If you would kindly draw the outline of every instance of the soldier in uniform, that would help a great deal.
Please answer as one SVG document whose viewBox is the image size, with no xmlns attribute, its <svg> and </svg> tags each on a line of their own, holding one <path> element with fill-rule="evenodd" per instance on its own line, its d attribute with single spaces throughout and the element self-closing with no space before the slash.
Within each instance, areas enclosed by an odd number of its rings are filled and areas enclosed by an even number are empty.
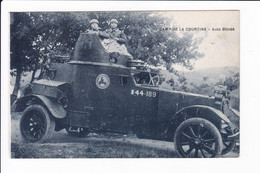
<svg viewBox="0 0 260 173">
<path fill-rule="evenodd" d="M 99 29 L 100 29 L 98 25 L 99 23 L 97 19 L 94 19 L 90 20 L 90 26 L 91 28 L 87 30 L 87 33 L 91 34 L 95 34 L 102 38 L 108 38 L 110 37 L 109 34 L 108 34 L 105 32 L 99 31 Z"/>
<path fill-rule="evenodd" d="M 109 36 L 108 39 L 104 39 L 102 42 L 102 44 L 107 51 L 110 52 L 117 52 L 123 55 L 127 55 L 130 59 L 133 59 L 132 55 L 128 53 L 127 49 L 125 45 L 126 41 L 126 37 L 123 31 L 121 31 L 117 28 L 118 24 L 118 22 L 116 19 L 112 19 L 109 23 L 110 24 L 110 28 L 106 30 L 105 29 L 105 33 Z"/>
<path fill-rule="evenodd" d="M 116 19 L 112 19 L 109 23 L 110 25 L 110 29 L 108 29 L 105 31 L 110 37 L 110 38 L 115 40 L 120 44 L 125 44 L 126 42 L 126 37 L 123 31 L 121 31 L 117 28 L 118 24 L 118 21 Z"/>
</svg>

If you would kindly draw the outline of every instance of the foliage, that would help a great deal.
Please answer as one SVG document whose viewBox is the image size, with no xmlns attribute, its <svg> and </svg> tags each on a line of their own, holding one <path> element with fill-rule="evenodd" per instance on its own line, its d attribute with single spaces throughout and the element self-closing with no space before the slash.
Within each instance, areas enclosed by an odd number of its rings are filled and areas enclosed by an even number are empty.
<svg viewBox="0 0 260 173">
<path fill-rule="evenodd" d="M 23 71 L 34 71 L 31 82 L 34 79 L 35 71 L 41 67 L 48 57 L 55 55 L 71 55 L 75 44 L 80 33 L 86 31 L 89 27 L 89 21 L 94 18 L 98 19 L 101 30 L 109 28 L 108 21 L 115 17 L 119 22 L 119 29 L 124 30 L 124 31 L 128 38 L 128 43 L 126 46 L 135 59 L 139 59 L 156 66 L 164 66 L 170 71 L 175 71 L 172 67 L 173 64 L 177 64 L 182 65 L 189 69 L 192 69 L 191 60 L 195 60 L 203 56 L 203 55 L 198 52 L 198 46 L 202 39 L 194 39 L 192 34 L 184 33 L 183 36 L 178 36 L 175 31 L 168 30 L 164 30 L 165 27 L 169 27 L 171 25 L 172 19 L 163 16 L 158 13 L 152 12 L 65 12 L 33 12 L 29 13 L 11 13 L 11 69 L 15 69 L 18 77 L 22 74 Z"/>
<path fill-rule="evenodd" d="M 191 88 L 190 86 L 189 90 L 190 92 L 199 94 L 213 96 L 214 94 L 214 88 L 215 84 L 205 83 L 198 84 L 192 83 L 190 83 Z"/>
<path fill-rule="evenodd" d="M 11 43 L 10 53 L 11 59 L 11 71 L 11 75 L 17 75 L 15 85 L 13 92 L 13 95 L 17 95 L 20 85 L 20 81 L 22 72 L 24 71 L 31 70 L 28 68 L 32 67 L 33 62 L 37 56 L 37 52 L 33 49 L 31 44 L 34 37 L 34 33 L 32 30 L 32 25 L 30 17 L 27 13 L 11 13 L 11 29 L 10 27 L 11 37 L 10 41 Z"/>
<path fill-rule="evenodd" d="M 32 61 L 35 57 L 37 52 L 34 51 L 31 44 L 34 37 L 33 34 L 32 29 L 32 25 L 30 17 L 27 13 L 12 13 L 11 18 L 13 18 L 11 25 L 11 69 L 16 69 L 21 68 L 23 72 L 24 71 L 28 70 L 27 67 L 30 67 Z"/>
<path fill-rule="evenodd" d="M 190 86 L 187 87 L 187 89 L 189 92 L 196 93 L 200 94 L 213 96 L 214 94 L 214 86 L 219 85 L 223 85 L 228 87 L 226 88 L 230 91 L 231 91 L 235 90 L 239 88 L 239 73 L 234 73 L 233 75 L 229 76 L 227 76 L 223 79 L 220 78 L 218 81 L 219 82 L 211 83 L 209 82 L 209 78 L 208 76 L 204 76 L 202 80 L 203 82 L 199 84 L 196 84 L 192 82 L 191 81 Z"/>
<path fill-rule="evenodd" d="M 230 77 L 226 77 L 224 82 L 222 83 L 226 86 L 227 86 L 230 91 L 237 89 L 239 86 L 239 73 L 238 73 L 234 74 L 234 75 Z"/>
</svg>

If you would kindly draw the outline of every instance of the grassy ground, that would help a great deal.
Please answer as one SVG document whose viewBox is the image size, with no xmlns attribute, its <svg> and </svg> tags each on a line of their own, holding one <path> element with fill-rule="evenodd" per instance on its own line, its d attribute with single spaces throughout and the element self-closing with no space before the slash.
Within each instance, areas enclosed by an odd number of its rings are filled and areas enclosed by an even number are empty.
<svg viewBox="0 0 260 173">
<path fill-rule="evenodd" d="M 21 145 L 12 143 L 11 149 L 13 153 L 13 158 L 169 158 L 173 158 L 174 156 L 173 152 L 168 150 L 164 151 L 160 149 L 137 145 L 128 143 L 124 143 L 113 141 L 93 141 L 82 144 L 78 143 L 52 144 L 26 144 Z"/>
</svg>

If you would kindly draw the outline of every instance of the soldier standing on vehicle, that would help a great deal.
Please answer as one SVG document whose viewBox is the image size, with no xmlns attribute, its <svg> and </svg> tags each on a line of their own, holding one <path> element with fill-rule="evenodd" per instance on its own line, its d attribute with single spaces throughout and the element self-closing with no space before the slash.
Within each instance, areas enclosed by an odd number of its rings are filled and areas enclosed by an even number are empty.
<svg viewBox="0 0 260 173">
<path fill-rule="evenodd" d="M 109 33 L 110 38 L 115 40 L 120 44 L 125 44 L 126 42 L 126 37 L 123 31 L 121 31 L 117 28 L 118 24 L 118 21 L 116 19 L 112 19 L 109 23 L 110 25 L 110 29 L 108 29 L 105 31 L 108 35 Z"/>
<path fill-rule="evenodd" d="M 98 25 L 99 23 L 97 19 L 93 19 L 91 20 L 90 21 L 90 26 L 91 28 L 87 30 L 87 33 L 91 34 L 95 34 L 102 38 L 108 38 L 110 37 L 109 34 L 108 34 L 104 32 L 98 30 L 100 29 Z"/>
</svg>

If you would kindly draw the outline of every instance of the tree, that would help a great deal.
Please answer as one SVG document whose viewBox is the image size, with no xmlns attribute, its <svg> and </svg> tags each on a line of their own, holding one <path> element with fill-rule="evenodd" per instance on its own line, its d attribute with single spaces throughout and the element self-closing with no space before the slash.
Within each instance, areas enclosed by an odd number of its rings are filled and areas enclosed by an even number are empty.
<svg viewBox="0 0 260 173">
<path fill-rule="evenodd" d="M 31 82 L 34 80 L 36 70 L 40 68 L 41 65 L 45 60 L 47 56 L 46 55 L 62 54 L 67 54 L 73 50 L 74 45 L 81 30 L 86 27 L 85 21 L 83 21 L 80 17 L 80 21 L 74 18 L 75 16 L 68 13 L 11 13 L 11 52 L 10 50 L 11 58 L 11 70 L 16 70 L 11 72 L 11 75 L 16 75 L 16 80 L 14 89 L 12 94 L 16 96 L 20 87 L 20 81 L 22 72 L 29 71 L 33 71 Z"/>
<path fill-rule="evenodd" d="M 170 26 L 172 20 L 155 12 L 68 12 L 64 13 L 60 12 L 37 12 L 33 13 L 11 13 L 11 69 L 16 69 L 16 79 L 15 88 L 12 94 L 17 94 L 20 85 L 19 83 L 22 72 L 27 71 L 33 71 L 31 82 L 35 79 L 35 71 L 41 67 L 42 62 L 46 61 L 46 58 L 55 55 L 64 55 L 68 56 L 72 53 L 79 34 L 86 31 L 89 26 L 89 21 L 94 18 L 98 19 L 102 30 L 108 29 L 108 21 L 115 17 L 119 22 L 119 28 L 124 31 L 128 38 L 128 43 L 126 46 L 135 59 L 139 59 L 156 66 L 164 66 L 170 71 L 174 71 L 171 65 L 176 64 L 182 65 L 189 69 L 192 69 L 191 60 L 195 60 L 203 56 L 197 49 L 202 39 L 194 39 L 192 34 L 185 33 L 181 38 L 173 31 L 164 30 L 164 27 Z"/>
<path fill-rule="evenodd" d="M 11 13 L 11 21 L 12 21 L 10 29 L 11 29 L 11 47 L 10 51 L 11 57 L 11 70 L 15 70 L 15 73 L 11 73 L 16 76 L 15 86 L 12 94 L 17 95 L 20 85 L 20 81 L 22 72 L 24 71 L 28 71 L 30 66 L 33 62 L 33 58 L 30 57 L 35 57 L 37 53 L 33 48 L 31 44 L 34 37 L 32 30 L 32 23 L 30 17 L 28 13 Z"/>
</svg>

